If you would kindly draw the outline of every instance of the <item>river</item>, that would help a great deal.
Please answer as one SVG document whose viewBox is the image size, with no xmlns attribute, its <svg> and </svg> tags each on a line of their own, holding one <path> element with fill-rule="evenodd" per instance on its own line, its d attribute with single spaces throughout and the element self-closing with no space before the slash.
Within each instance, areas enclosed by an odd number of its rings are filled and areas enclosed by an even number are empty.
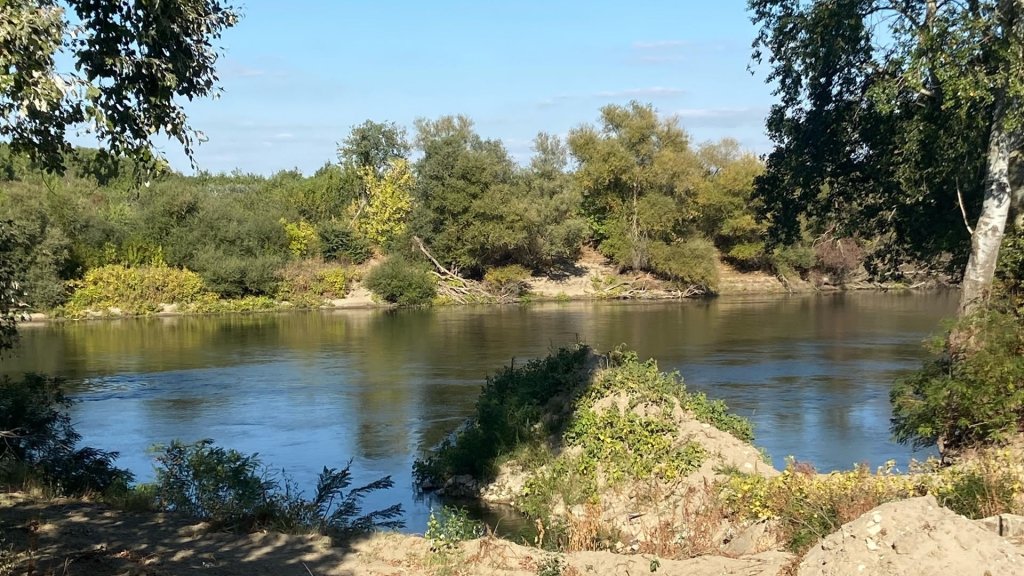
<svg viewBox="0 0 1024 576">
<path fill-rule="evenodd" d="M 409 531 L 422 532 L 433 500 L 415 495 L 410 473 L 413 460 L 470 414 L 484 377 L 502 365 L 544 355 L 553 348 L 582 340 L 601 351 L 622 344 L 658 361 L 663 370 L 679 370 L 690 388 L 708 392 L 754 422 L 757 444 L 766 448 L 778 468 L 790 454 L 825 471 L 864 462 L 876 466 L 891 458 L 905 465 L 912 453 L 890 440 L 888 390 L 895 377 L 918 366 L 925 353 L 920 343 L 939 330 L 941 320 L 955 313 L 957 293 L 906 294 L 865 292 L 781 297 L 770 296 L 675 302 L 582 302 L 402 310 L 360 310 L 198 317 L 173 317 L 61 323 L 23 327 L 16 356 L 3 358 L 2 374 L 36 371 L 63 376 L 77 401 L 72 414 L 86 444 L 122 453 L 118 463 L 134 471 L 141 481 L 154 477 L 148 447 L 175 439 L 214 438 L 219 445 L 259 454 L 269 466 L 286 469 L 302 487 L 311 485 L 322 466 L 342 467 L 350 458 L 357 482 L 391 474 L 396 487 L 371 497 L 367 507 L 403 503 Z"/>
</svg>

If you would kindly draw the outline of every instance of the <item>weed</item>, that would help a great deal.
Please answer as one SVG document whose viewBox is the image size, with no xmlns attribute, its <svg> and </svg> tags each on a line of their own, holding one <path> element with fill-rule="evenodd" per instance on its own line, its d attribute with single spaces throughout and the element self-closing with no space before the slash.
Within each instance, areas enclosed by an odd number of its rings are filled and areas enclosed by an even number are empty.
<svg viewBox="0 0 1024 576">
<path fill-rule="evenodd" d="M 465 509 L 445 506 L 436 511 L 432 510 L 428 519 L 428 527 L 424 537 L 431 542 L 432 550 L 451 549 L 461 542 L 481 537 L 485 531 L 483 525 L 478 521 L 471 519 Z"/>
</svg>

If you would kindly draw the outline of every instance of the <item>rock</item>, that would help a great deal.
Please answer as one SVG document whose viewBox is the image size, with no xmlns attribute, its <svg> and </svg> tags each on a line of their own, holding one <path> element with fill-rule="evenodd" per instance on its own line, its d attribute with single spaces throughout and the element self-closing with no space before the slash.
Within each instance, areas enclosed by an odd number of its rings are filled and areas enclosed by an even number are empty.
<svg viewBox="0 0 1024 576">
<path fill-rule="evenodd" d="M 722 548 L 723 552 L 730 556 L 745 556 L 757 554 L 774 548 L 777 542 L 769 529 L 770 525 L 766 522 L 758 522 L 743 529 Z"/>
<path fill-rule="evenodd" d="M 476 480 L 470 475 L 458 475 L 449 479 L 438 491 L 439 494 L 450 497 L 457 498 L 467 498 L 476 497 L 479 493 L 479 486 Z"/>
<path fill-rule="evenodd" d="M 975 521 L 978 525 L 1005 538 L 1016 539 L 1020 539 L 1024 538 L 1024 516 L 1009 514 L 1002 514 Z"/>
<path fill-rule="evenodd" d="M 798 568 L 797 576 L 843 576 L 851 574 L 878 576 L 932 576 L 943 574 L 970 576 L 1024 574 L 1024 550 L 982 527 L 977 523 L 939 506 L 933 496 L 917 498 L 884 504 L 842 527 L 840 531 L 828 536 L 805 556 Z"/>
</svg>

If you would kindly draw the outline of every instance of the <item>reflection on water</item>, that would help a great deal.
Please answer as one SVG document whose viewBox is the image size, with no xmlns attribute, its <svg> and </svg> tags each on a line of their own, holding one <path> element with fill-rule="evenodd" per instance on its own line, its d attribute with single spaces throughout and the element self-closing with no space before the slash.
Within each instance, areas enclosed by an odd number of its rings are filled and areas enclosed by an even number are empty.
<svg viewBox="0 0 1024 576">
<path fill-rule="evenodd" d="M 352 458 L 357 481 L 391 474 L 397 486 L 389 494 L 375 494 L 369 506 L 403 502 L 411 531 L 423 531 L 432 501 L 415 497 L 409 470 L 418 453 L 437 442 L 471 412 L 484 376 L 511 361 L 542 356 L 553 348 L 583 340 L 601 351 L 624 343 L 644 357 L 656 357 L 663 369 L 680 371 L 689 386 L 710 393 L 754 421 L 758 444 L 766 448 L 779 467 L 789 454 L 827 470 L 865 461 L 875 466 L 892 457 L 905 462 L 911 453 L 890 442 L 888 391 L 893 378 L 918 364 L 923 354 L 920 344 L 956 307 L 956 294 L 907 295 L 868 293 L 659 303 L 565 303 L 396 311 L 371 310 L 147 319 L 73 323 L 24 328 L 18 356 L 3 359 L 2 373 L 37 371 L 68 377 L 71 392 L 80 400 L 73 415 L 88 444 L 121 452 L 121 462 L 144 480 L 153 477 L 147 447 L 174 439 L 214 438 L 221 445 L 260 454 L 266 463 L 287 469 L 301 485 L 310 486 L 323 465 L 339 467 Z"/>
</svg>

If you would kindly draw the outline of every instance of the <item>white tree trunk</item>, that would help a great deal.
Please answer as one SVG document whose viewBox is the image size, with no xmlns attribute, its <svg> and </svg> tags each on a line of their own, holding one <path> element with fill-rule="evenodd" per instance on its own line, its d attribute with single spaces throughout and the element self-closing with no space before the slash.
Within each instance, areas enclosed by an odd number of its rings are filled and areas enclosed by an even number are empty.
<svg viewBox="0 0 1024 576">
<path fill-rule="evenodd" d="M 981 213 L 973 231 L 970 257 L 964 275 L 959 310 L 961 316 L 974 312 L 987 301 L 992 287 L 1000 248 L 1009 216 L 1011 203 L 1011 190 L 1009 178 L 1010 152 L 1010 136 L 1006 130 L 1006 95 L 1000 95 L 996 104 L 987 157 L 986 187 Z"/>
</svg>

